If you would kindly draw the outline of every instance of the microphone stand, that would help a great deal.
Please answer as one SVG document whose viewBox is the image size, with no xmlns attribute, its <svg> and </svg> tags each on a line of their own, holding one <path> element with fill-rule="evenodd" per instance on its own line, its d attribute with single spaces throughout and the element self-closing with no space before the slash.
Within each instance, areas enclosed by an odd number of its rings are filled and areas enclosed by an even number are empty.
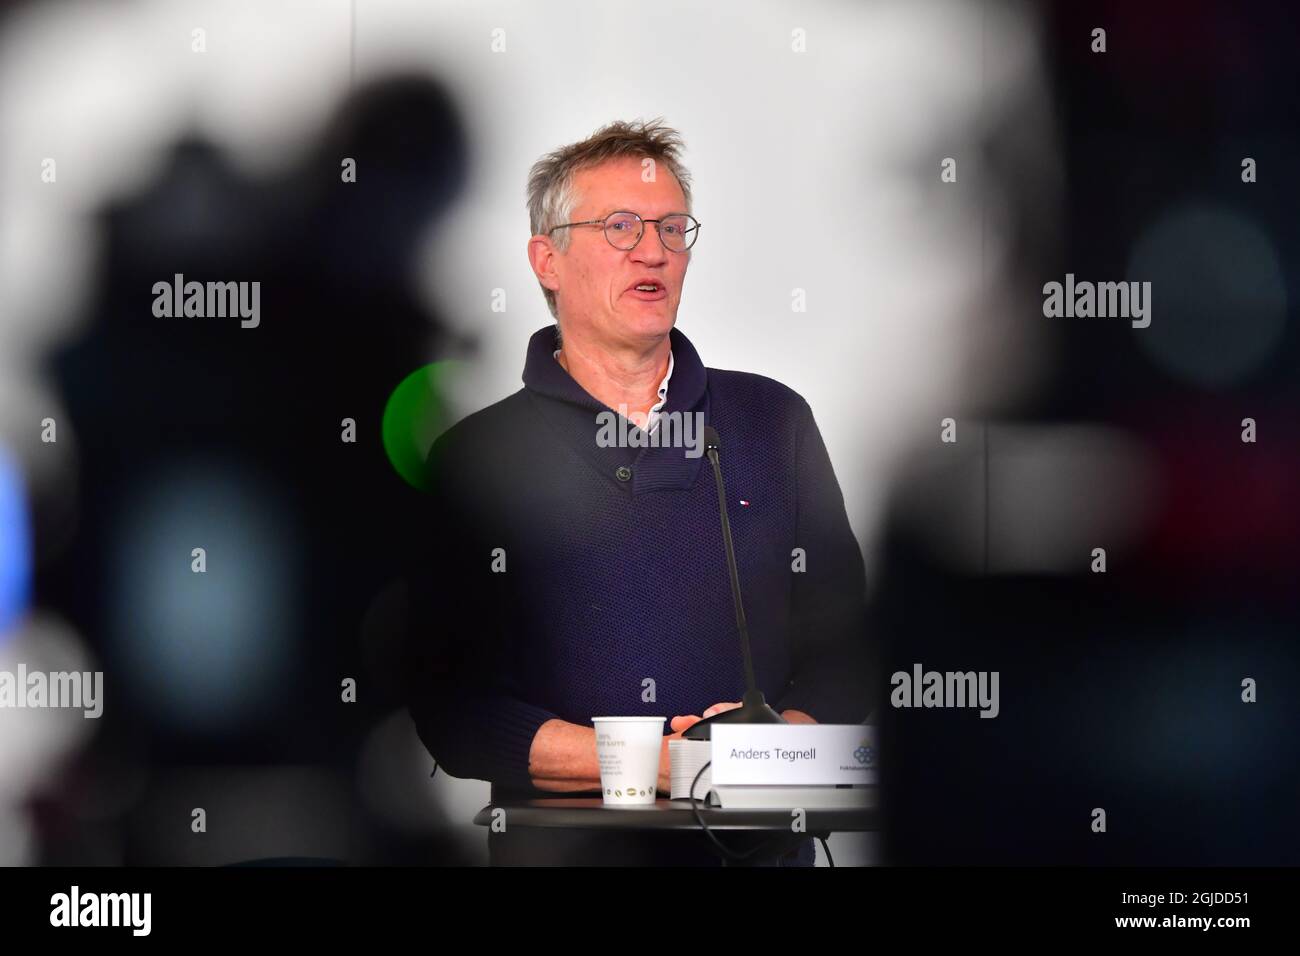
<svg viewBox="0 0 1300 956">
<path fill-rule="evenodd" d="M 722 529 L 737 625 L 741 641 L 747 687 L 741 706 L 699 721 L 682 733 L 683 738 L 697 740 L 711 740 L 712 725 L 723 723 L 758 724 L 784 724 L 788 722 L 766 704 L 764 695 L 756 686 L 748 631 L 743 609 L 734 549 L 726 507 L 726 496 L 720 463 L 720 438 L 714 428 L 708 425 L 705 429 L 706 454 L 712 466 L 718 495 Z"/>
</svg>

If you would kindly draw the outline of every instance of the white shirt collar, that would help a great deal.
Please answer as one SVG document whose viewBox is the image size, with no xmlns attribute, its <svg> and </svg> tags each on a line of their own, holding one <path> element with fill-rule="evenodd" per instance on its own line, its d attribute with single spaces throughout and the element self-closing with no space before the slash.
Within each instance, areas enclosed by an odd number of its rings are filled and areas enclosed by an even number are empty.
<svg viewBox="0 0 1300 956">
<path fill-rule="evenodd" d="M 666 402 L 667 393 L 674 366 L 673 354 L 670 348 L 667 371 L 657 390 L 658 400 L 650 409 L 648 415 L 648 424 L 647 433 L 653 432 L 657 428 L 660 412 Z M 553 358 L 558 361 L 561 349 L 556 349 L 553 353 Z"/>
</svg>

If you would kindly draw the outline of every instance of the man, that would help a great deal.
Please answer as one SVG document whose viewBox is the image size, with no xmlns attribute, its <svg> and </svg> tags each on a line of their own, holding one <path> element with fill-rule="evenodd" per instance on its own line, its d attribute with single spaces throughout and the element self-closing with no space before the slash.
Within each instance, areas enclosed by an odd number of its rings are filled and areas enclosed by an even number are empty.
<svg viewBox="0 0 1300 956">
<path fill-rule="evenodd" d="M 494 803 L 510 795 L 600 792 L 593 715 L 666 715 L 672 718 L 663 742 L 659 790 L 669 792 L 668 742 L 704 716 L 738 705 L 745 686 L 713 476 L 701 449 L 703 424 L 720 433 L 732 529 L 757 681 L 772 706 L 790 722 L 862 722 L 869 713 L 864 640 L 864 566 L 826 450 L 807 403 L 791 389 L 760 375 L 707 368 L 674 323 L 699 224 L 691 214 L 690 182 L 674 130 L 654 123 L 615 123 L 538 161 L 529 175 L 529 260 L 556 322 L 531 336 L 520 391 L 455 425 L 436 442 L 429 458 L 438 563 L 425 589 L 408 671 L 410 708 L 422 740 L 446 773 L 492 781 Z M 719 862 L 700 833 L 643 838 L 511 829 L 488 836 L 493 862 Z M 793 861 L 812 864 L 811 838 Z"/>
</svg>

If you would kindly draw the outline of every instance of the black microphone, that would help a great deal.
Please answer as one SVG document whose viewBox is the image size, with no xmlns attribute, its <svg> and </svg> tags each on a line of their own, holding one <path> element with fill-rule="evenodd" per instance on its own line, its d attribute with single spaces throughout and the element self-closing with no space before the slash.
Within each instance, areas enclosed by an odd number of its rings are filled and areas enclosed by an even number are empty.
<svg viewBox="0 0 1300 956">
<path fill-rule="evenodd" d="M 712 725 L 716 723 L 783 724 L 788 722 L 767 705 L 763 693 L 757 688 L 754 674 L 749 636 L 743 609 L 734 549 L 726 506 L 726 496 L 720 462 L 720 437 L 712 425 L 704 428 L 705 452 L 712 465 L 718 495 L 723 539 L 727 560 L 736 619 L 742 649 L 747 687 L 741 706 L 699 721 L 682 733 L 683 738 L 710 741 Z"/>
</svg>

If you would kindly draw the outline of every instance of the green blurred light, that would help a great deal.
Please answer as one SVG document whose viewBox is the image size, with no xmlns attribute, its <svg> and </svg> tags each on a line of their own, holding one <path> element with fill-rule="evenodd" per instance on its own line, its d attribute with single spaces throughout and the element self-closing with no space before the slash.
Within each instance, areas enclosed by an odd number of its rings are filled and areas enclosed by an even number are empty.
<svg viewBox="0 0 1300 956">
<path fill-rule="evenodd" d="M 386 404 L 382 424 L 382 438 L 385 452 L 394 469 L 407 483 L 420 490 L 427 490 L 426 457 L 435 440 L 446 428 L 447 409 L 442 397 L 441 384 L 453 362 L 444 361 L 432 363 L 416 370 L 404 378 L 393 391 Z"/>
</svg>

